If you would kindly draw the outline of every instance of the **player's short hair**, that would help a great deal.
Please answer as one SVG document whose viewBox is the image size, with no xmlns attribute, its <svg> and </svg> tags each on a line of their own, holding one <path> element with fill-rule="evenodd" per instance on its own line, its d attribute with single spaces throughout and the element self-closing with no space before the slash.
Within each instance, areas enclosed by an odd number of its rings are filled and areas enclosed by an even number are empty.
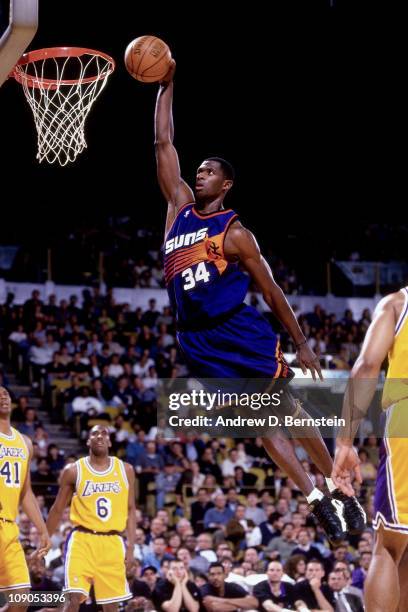
<svg viewBox="0 0 408 612">
<path fill-rule="evenodd" d="M 220 157 L 215 156 L 213 157 L 209 157 L 205 159 L 208 161 L 215 161 L 219 163 L 223 171 L 224 175 L 227 180 L 234 180 L 235 178 L 235 171 L 233 167 L 229 162 L 224 159 Z"/>
</svg>

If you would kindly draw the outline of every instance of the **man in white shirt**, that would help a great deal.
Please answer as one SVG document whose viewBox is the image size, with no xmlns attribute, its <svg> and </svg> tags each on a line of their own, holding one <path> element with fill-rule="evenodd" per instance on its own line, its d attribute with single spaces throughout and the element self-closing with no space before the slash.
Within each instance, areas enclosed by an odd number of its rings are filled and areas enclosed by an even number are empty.
<svg viewBox="0 0 408 612">
<path fill-rule="evenodd" d="M 104 410 L 101 402 L 97 398 L 90 396 L 89 387 L 83 387 L 81 391 L 81 395 L 75 398 L 72 403 L 72 407 L 74 414 L 79 413 L 87 413 L 91 410 L 94 410 L 97 414 L 101 414 Z"/>
<path fill-rule="evenodd" d="M 235 472 L 234 470 L 236 466 L 242 467 L 243 470 L 246 471 L 246 467 L 243 460 L 239 458 L 237 449 L 234 448 L 229 451 L 229 457 L 223 461 L 221 465 L 222 475 L 225 477 L 231 476 L 235 477 Z"/>
</svg>

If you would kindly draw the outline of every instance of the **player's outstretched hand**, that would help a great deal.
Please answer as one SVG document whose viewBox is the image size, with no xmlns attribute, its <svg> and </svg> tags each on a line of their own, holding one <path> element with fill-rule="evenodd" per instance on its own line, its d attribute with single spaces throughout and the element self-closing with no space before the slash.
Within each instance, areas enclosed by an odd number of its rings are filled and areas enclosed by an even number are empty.
<svg viewBox="0 0 408 612">
<path fill-rule="evenodd" d="M 344 493 L 349 496 L 353 496 L 355 492 L 352 485 L 353 478 L 361 484 L 362 483 L 362 479 L 360 467 L 360 460 L 356 452 L 352 446 L 342 445 L 337 447 L 335 454 L 334 463 L 331 477 L 335 485 Z"/>
<path fill-rule="evenodd" d="M 297 352 L 297 359 L 304 374 L 307 374 L 307 370 L 309 369 L 311 373 L 314 381 L 316 379 L 316 374 L 323 381 L 323 376 L 321 370 L 320 362 L 318 358 L 311 348 L 309 346 L 307 342 L 298 347 Z"/>
<path fill-rule="evenodd" d="M 48 532 L 44 532 L 40 534 L 39 539 L 39 545 L 37 549 L 33 554 L 37 559 L 41 559 L 46 556 L 46 555 L 51 548 L 52 544 L 51 545 L 51 540 L 48 534 Z"/>
<path fill-rule="evenodd" d="M 160 82 L 160 85 L 166 87 L 173 79 L 176 67 L 176 63 L 174 59 L 172 59 L 170 65 L 169 69 L 167 73 Z"/>
</svg>

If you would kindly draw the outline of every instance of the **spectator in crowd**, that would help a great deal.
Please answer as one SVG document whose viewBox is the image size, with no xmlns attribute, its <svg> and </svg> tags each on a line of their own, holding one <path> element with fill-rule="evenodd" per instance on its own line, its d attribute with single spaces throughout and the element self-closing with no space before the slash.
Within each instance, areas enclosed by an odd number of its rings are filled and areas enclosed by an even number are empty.
<svg viewBox="0 0 408 612">
<path fill-rule="evenodd" d="M 176 554 L 177 559 L 183 562 L 186 569 L 186 571 L 192 571 L 195 573 L 206 573 L 209 566 L 209 562 L 203 557 L 194 553 L 196 552 L 194 550 L 192 554 L 189 549 L 185 547 L 179 547 Z"/>
<path fill-rule="evenodd" d="M 259 499 L 258 495 L 256 491 L 253 491 L 248 494 L 247 501 L 247 507 L 245 513 L 245 518 L 254 521 L 255 525 L 259 525 L 263 522 L 267 520 L 267 517 L 265 511 L 259 507 Z"/>
<path fill-rule="evenodd" d="M 134 612 L 137 610 L 149 611 L 154 609 L 152 599 L 152 590 L 146 579 L 146 573 L 156 578 L 157 574 L 156 568 L 152 566 L 147 566 L 141 570 L 141 579 L 136 575 L 138 566 L 138 562 L 134 561 L 131 567 L 128 567 L 126 573 L 126 577 L 128 581 L 129 589 L 132 594 L 132 599 L 127 602 L 126 609 L 127 612 Z"/>
<path fill-rule="evenodd" d="M 157 509 L 162 509 L 165 503 L 166 495 L 171 494 L 175 494 L 177 484 L 180 479 L 180 473 L 176 471 L 176 466 L 172 463 L 166 463 L 164 466 L 164 471 L 157 474 L 155 478 L 156 486 L 156 501 Z"/>
<path fill-rule="evenodd" d="M 268 557 L 272 559 L 277 559 L 284 563 L 286 562 L 291 555 L 296 545 L 294 538 L 293 527 L 293 523 L 288 522 L 284 524 L 281 535 L 274 538 L 270 541 L 265 550 Z"/>
<path fill-rule="evenodd" d="M 183 562 L 178 560 L 174 560 L 170 562 L 166 578 L 158 581 L 152 594 L 152 598 L 157 610 L 171 610 L 183 612 L 199 612 L 201 601 L 201 594 L 199 589 L 193 581 L 189 580 L 188 573 L 185 568 Z"/>
<path fill-rule="evenodd" d="M 253 590 L 253 594 L 257 599 L 259 603 L 259 609 L 268 612 L 273 612 L 281 607 L 286 608 L 294 607 L 293 586 L 287 582 L 282 582 L 283 572 L 283 568 L 281 563 L 277 561 L 273 561 L 268 564 L 267 571 L 267 579 L 256 584 Z"/>
<path fill-rule="evenodd" d="M 164 461 L 162 455 L 157 452 L 156 447 L 156 443 L 150 441 L 145 444 L 145 452 L 141 453 L 140 461 L 136 468 L 139 475 L 140 491 L 140 495 L 139 500 L 141 504 L 145 503 L 148 484 L 155 481 L 155 477 L 164 469 Z"/>
<path fill-rule="evenodd" d="M 359 566 L 353 570 L 352 575 L 352 585 L 362 590 L 364 589 L 364 584 L 367 574 L 372 558 L 372 551 L 367 551 L 361 553 L 359 560 Z"/>
<path fill-rule="evenodd" d="M 360 461 L 360 467 L 361 475 L 363 480 L 363 484 L 370 486 L 374 486 L 376 481 L 377 471 L 373 464 L 369 461 L 367 452 L 363 449 L 358 450 L 358 454 Z"/>
<path fill-rule="evenodd" d="M 204 519 L 204 529 L 222 529 L 226 524 L 233 516 L 233 512 L 226 505 L 226 498 L 224 494 L 217 494 L 214 499 L 214 507 L 209 509 L 205 512 Z"/>
<path fill-rule="evenodd" d="M 204 533 L 199 534 L 197 538 L 197 553 L 207 559 L 209 563 L 216 562 L 217 558 L 213 548 L 213 538 L 211 534 L 206 532 L 202 532 Z"/>
<path fill-rule="evenodd" d="M 23 424 L 19 426 L 19 431 L 24 434 L 33 439 L 35 435 L 36 428 L 41 425 L 40 421 L 38 419 L 37 414 L 34 408 L 28 407 L 25 411 L 25 416 Z"/>
<path fill-rule="evenodd" d="M 302 555 L 308 561 L 315 559 L 323 561 L 323 557 L 317 547 L 313 545 L 307 528 L 303 528 L 298 531 L 297 537 L 297 546 L 292 550 L 291 555 Z"/>
<path fill-rule="evenodd" d="M 200 468 L 200 472 L 205 475 L 211 475 L 215 478 L 216 482 L 221 482 L 222 478 L 221 470 L 216 461 L 211 447 L 207 447 L 204 451 L 200 460 L 199 461 Z"/>
<path fill-rule="evenodd" d="M 151 549 L 153 551 L 153 543 L 155 538 L 164 536 L 167 530 L 167 526 L 161 518 L 156 517 L 149 523 L 148 517 L 145 516 L 144 519 L 147 520 L 147 526 L 149 526 L 149 529 L 146 541 Z"/>
<path fill-rule="evenodd" d="M 246 489 L 255 485 L 257 478 L 254 474 L 243 471 L 245 470 L 240 466 L 236 466 L 234 469 L 234 478 L 237 489 Z"/>
<path fill-rule="evenodd" d="M 37 464 L 37 470 L 32 475 L 33 490 L 35 495 L 42 495 L 49 499 L 56 495 L 57 491 L 57 478 L 51 471 L 47 458 L 41 458 Z"/>
<path fill-rule="evenodd" d="M 359 596 L 347 592 L 347 580 L 344 572 L 340 570 L 337 571 L 333 571 L 329 574 L 328 583 L 334 594 L 335 604 L 335 612 L 364 612 L 364 606 Z"/>
<path fill-rule="evenodd" d="M 152 566 L 144 566 L 141 571 L 141 576 L 144 581 L 145 581 L 149 588 L 151 593 L 152 593 L 159 578 L 159 575 L 156 568 Z"/>
<path fill-rule="evenodd" d="M 134 557 L 144 564 L 145 559 L 147 555 L 151 552 L 150 548 L 146 544 L 146 536 L 144 531 L 140 528 L 136 528 L 135 534 Z"/>
<path fill-rule="evenodd" d="M 306 559 L 303 555 L 299 554 L 292 554 L 289 558 L 284 567 L 287 578 L 291 580 L 291 584 L 294 584 L 299 581 L 305 579 L 306 567 Z"/>
<path fill-rule="evenodd" d="M 256 597 L 250 595 L 239 585 L 225 581 L 225 572 L 222 564 L 218 562 L 210 563 L 208 574 L 208 583 L 201 588 L 201 592 L 205 609 L 210 612 L 215 612 L 218 610 L 250 610 L 258 607 L 258 602 Z"/>
<path fill-rule="evenodd" d="M 333 592 L 327 584 L 323 583 L 325 573 L 323 564 L 317 560 L 312 560 L 307 563 L 305 580 L 296 583 L 293 590 L 295 601 L 300 600 L 304 602 L 309 609 L 314 610 L 323 610 L 326 612 L 334 612 L 335 606 L 335 601 Z"/>
<path fill-rule="evenodd" d="M 229 449 L 228 458 L 223 461 L 221 465 L 222 474 L 225 478 L 225 476 L 235 476 L 235 467 L 240 466 L 245 472 L 245 463 L 242 458 L 239 457 L 237 448 Z"/>
<path fill-rule="evenodd" d="M 211 502 L 206 488 L 199 488 L 197 494 L 197 499 L 192 503 L 191 508 L 191 522 L 197 535 L 199 533 L 204 529 L 204 516 L 208 510 L 214 507 L 213 501 Z"/>
<path fill-rule="evenodd" d="M 166 552 L 167 545 L 166 540 L 163 536 L 156 536 L 153 540 L 152 552 L 148 553 L 144 558 L 144 564 L 153 566 L 159 571 L 163 560 L 170 560 L 174 559 L 174 556 Z"/>
</svg>

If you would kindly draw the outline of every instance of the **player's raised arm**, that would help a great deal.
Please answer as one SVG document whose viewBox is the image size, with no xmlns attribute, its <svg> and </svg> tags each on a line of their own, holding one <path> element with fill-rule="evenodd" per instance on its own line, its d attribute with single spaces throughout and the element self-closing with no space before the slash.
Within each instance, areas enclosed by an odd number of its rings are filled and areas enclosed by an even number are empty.
<svg viewBox="0 0 408 612">
<path fill-rule="evenodd" d="M 155 118 L 155 144 L 158 179 L 161 190 L 168 203 L 168 213 L 166 225 L 166 234 L 174 218 L 179 208 L 186 204 L 194 201 L 194 196 L 192 190 L 181 177 L 178 155 L 173 143 L 174 132 L 172 108 L 173 92 L 173 79 L 175 68 L 175 63 L 173 59 L 171 67 L 165 78 L 161 81 L 156 103 Z"/>
<path fill-rule="evenodd" d="M 67 505 L 70 503 L 75 487 L 77 475 L 77 469 L 75 464 L 69 464 L 64 469 L 62 474 L 60 487 L 55 501 L 50 510 L 46 524 L 50 536 L 55 532 L 61 519 L 62 514 Z"/>
<path fill-rule="evenodd" d="M 225 255 L 230 259 L 238 260 L 249 273 L 261 291 L 266 302 L 272 311 L 289 333 L 296 344 L 298 361 L 304 373 L 309 369 L 315 379 L 316 373 L 322 378 L 319 360 L 309 347 L 291 307 L 281 289 L 274 280 L 272 272 L 268 264 L 262 255 L 256 240 L 252 233 L 236 221 L 227 233 L 224 246 Z"/>
</svg>

